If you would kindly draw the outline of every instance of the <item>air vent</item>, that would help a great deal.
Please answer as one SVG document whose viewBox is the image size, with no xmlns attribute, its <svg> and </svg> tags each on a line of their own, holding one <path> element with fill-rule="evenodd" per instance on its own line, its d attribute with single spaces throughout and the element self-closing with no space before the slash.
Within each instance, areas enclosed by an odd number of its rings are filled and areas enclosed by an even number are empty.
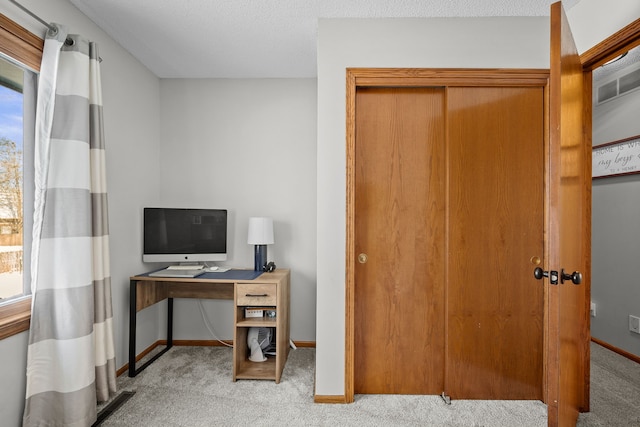
<svg viewBox="0 0 640 427">
<path fill-rule="evenodd" d="M 619 78 L 619 93 L 622 94 L 630 91 L 639 87 L 640 87 L 640 69 L 629 73 Z"/>
<path fill-rule="evenodd" d="M 610 82 L 599 87 L 597 92 L 598 96 L 598 103 L 601 103 L 613 98 L 618 95 L 617 90 L 617 86 L 618 80 L 613 80 L 615 81 Z"/>
<path fill-rule="evenodd" d="M 629 72 L 614 80 L 604 84 L 597 88 L 597 105 L 602 103 L 626 94 L 639 88 L 640 88 L 640 68 Z"/>
</svg>

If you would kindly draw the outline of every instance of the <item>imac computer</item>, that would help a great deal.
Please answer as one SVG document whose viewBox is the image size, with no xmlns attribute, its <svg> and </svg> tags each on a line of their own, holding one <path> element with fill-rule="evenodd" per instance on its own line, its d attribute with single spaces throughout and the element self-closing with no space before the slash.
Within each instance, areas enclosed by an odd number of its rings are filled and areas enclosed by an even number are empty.
<svg viewBox="0 0 640 427">
<path fill-rule="evenodd" d="M 143 214 L 143 262 L 158 262 L 184 264 L 186 265 L 227 260 L 227 210 L 223 209 L 154 208 L 146 207 Z"/>
</svg>

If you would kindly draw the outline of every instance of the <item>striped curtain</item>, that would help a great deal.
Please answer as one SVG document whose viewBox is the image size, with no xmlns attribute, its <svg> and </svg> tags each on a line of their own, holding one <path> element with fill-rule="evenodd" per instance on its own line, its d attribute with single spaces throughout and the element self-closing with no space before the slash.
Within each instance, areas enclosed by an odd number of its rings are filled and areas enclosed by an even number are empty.
<svg viewBox="0 0 640 427">
<path fill-rule="evenodd" d="M 68 35 L 64 26 L 58 26 L 57 34 L 47 34 L 39 80 L 36 120 L 35 193 L 32 257 L 32 315 L 28 349 L 26 401 L 23 426 L 90 426 L 97 418 L 97 402 L 106 400 L 116 392 L 109 254 L 105 161 L 99 59 L 96 45 L 77 35 Z"/>
</svg>

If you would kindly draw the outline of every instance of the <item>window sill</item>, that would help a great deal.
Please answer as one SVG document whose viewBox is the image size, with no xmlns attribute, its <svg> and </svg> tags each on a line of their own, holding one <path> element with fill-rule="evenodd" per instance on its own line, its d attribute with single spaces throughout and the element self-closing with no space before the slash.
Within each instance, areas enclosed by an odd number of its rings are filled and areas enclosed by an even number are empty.
<svg viewBox="0 0 640 427">
<path fill-rule="evenodd" d="M 0 340 L 4 339 L 22 332 L 28 330 L 30 325 L 31 307 L 31 296 L 12 303 L 0 307 Z"/>
</svg>

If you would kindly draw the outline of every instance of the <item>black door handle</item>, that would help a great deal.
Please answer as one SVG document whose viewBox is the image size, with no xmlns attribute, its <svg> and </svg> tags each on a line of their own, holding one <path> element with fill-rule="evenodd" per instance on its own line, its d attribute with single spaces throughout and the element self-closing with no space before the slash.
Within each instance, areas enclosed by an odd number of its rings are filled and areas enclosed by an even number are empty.
<svg viewBox="0 0 640 427">
<path fill-rule="evenodd" d="M 581 284 L 582 280 L 582 276 L 580 272 L 576 271 L 570 274 L 566 273 L 565 272 L 563 268 L 561 271 L 561 283 L 564 283 L 565 280 L 569 280 L 576 285 L 577 285 Z"/>
<path fill-rule="evenodd" d="M 545 271 L 540 267 L 536 267 L 534 270 L 534 277 L 539 280 L 544 279 L 542 278 L 546 277 L 550 279 L 550 284 L 557 285 L 558 283 L 558 272 L 553 270 L 549 271 Z"/>
<path fill-rule="evenodd" d="M 549 275 L 548 271 L 544 271 L 541 267 L 536 267 L 534 270 L 534 276 L 537 280 L 541 280 L 544 277 L 548 277 Z"/>
<path fill-rule="evenodd" d="M 570 281 L 577 285 L 582 283 L 582 275 L 580 272 L 576 271 L 570 274 L 565 272 L 562 268 L 560 276 L 559 276 L 557 271 L 545 271 L 540 267 L 536 267 L 534 270 L 534 277 L 539 280 L 540 280 L 546 277 L 550 279 L 550 283 L 556 285 L 558 284 L 558 278 L 560 278 L 560 283 L 564 284 L 565 281 Z"/>
</svg>

